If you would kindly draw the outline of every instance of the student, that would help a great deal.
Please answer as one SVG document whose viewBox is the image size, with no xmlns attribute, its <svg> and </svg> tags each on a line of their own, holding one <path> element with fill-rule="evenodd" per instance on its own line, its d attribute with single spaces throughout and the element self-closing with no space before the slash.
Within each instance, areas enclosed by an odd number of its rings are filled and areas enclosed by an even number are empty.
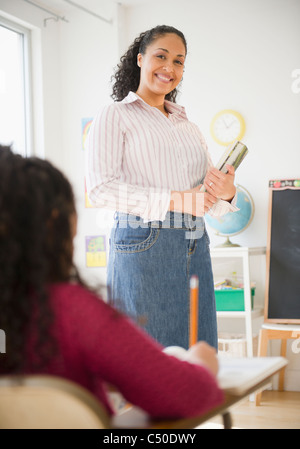
<svg viewBox="0 0 300 449">
<path fill-rule="evenodd" d="M 187 54 L 187 45 L 184 35 L 177 29 L 167 26 L 158 26 L 137 37 L 121 60 L 115 75 L 113 90 L 114 103 L 103 107 L 96 116 L 91 126 L 87 143 L 87 188 L 90 200 L 96 206 L 116 209 L 115 225 L 111 235 L 110 255 L 108 265 L 108 284 L 111 303 L 132 317 L 145 317 L 145 330 L 164 346 L 176 345 L 187 348 L 189 339 L 189 282 L 191 274 L 199 277 L 199 314 L 198 339 L 217 347 L 217 330 L 215 300 L 208 238 L 203 217 L 206 212 L 217 216 L 236 210 L 236 189 L 234 185 L 234 167 L 228 166 L 228 174 L 221 173 L 214 168 L 203 137 L 197 126 L 188 120 L 184 108 L 176 104 L 177 87 L 182 80 Z M 206 192 L 199 192 L 202 182 L 206 188 Z"/>
<path fill-rule="evenodd" d="M 193 416 L 205 412 L 223 402 L 223 394 L 216 381 L 218 366 L 215 350 L 202 341 L 189 349 L 187 361 L 182 361 L 163 352 L 163 348 L 126 317 L 106 303 L 82 281 L 73 262 L 73 238 L 76 232 L 76 214 L 72 188 L 64 175 L 49 162 L 33 157 L 26 158 L 12 153 L 9 147 L 0 146 L 0 328 L 6 332 L 6 353 L 1 355 L 0 374 L 43 373 L 65 377 L 82 385 L 96 395 L 110 414 L 114 413 L 107 391 L 107 384 L 113 385 L 129 402 L 143 409 L 154 417 L 168 418 Z"/>
</svg>

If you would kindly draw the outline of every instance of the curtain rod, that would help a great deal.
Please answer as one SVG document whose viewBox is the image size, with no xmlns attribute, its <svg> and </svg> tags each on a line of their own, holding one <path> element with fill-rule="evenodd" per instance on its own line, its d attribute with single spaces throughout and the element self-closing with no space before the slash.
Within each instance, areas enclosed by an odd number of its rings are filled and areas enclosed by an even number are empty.
<svg viewBox="0 0 300 449">
<path fill-rule="evenodd" d="M 62 0 L 77 8 L 107 23 L 112 24 L 112 19 L 110 20 L 103 17 L 91 11 L 86 8 L 81 6 L 74 2 L 70 0 Z M 61 20 L 66 22 L 69 23 L 69 21 L 63 16 L 61 16 L 55 13 L 40 5 L 35 3 L 31 0 L 23 0 L 26 2 L 50 14 L 55 17 L 56 20 Z"/>
<path fill-rule="evenodd" d="M 30 0 L 23 0 L 26 2 L 46 12 L 50 14 L 56 18 L 56 20 L 63 20 L 61 21 L 70 22 L 64 17 L 60 16 L 57 14 L 51 11 L 44 7 L 37 4 Z"/>
<path fill-rule="evenodd" d="M 106 19 L 99 15 L 80 5 L 70 0 L 62 0 L 75 7 L 76 7 L 81 10 L 103 21 L 107 23 L 112 24 L 112 19 L 110 20 Z"/>
</svg>

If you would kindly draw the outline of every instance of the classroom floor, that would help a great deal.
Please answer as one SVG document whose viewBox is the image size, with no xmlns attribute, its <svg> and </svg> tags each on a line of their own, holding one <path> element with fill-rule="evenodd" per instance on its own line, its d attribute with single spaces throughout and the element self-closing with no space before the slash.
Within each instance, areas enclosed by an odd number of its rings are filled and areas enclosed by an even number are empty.
<svg viewBox="0 0 300 449">
<path fill-rule="evenodd" d="M 282 392 L 267 390 L 262 393 L 261 406 L 256 406 L 254 401 L 248 399 L 238 404 L 231 409 L 232 429 L 300 429 L 300 392 L 296 392 L 286 391 Z M 221 417 L 216 417 L 198 428 L 205 429 L 217 429 L 223 427 Z"/>
</svg>

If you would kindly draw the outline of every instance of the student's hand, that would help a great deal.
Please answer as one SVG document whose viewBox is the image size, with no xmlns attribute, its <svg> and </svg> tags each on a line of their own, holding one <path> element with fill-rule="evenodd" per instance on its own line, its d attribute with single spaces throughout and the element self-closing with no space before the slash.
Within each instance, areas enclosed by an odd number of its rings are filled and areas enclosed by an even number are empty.
<svg viewBox="0 0 300 449">
<path fill-rule="evenodd" d="M 215 196 L 226 201 L 231 201 L 235 195 L 236 191 L 236 187 L 234 185 L 235 171 L 233 166 L 226 164 L 227 171 L 229 172 L 225 174 L 213 167 L 207 173 L 204 181 L 204 185 L 206 189 L 210 194 Z"/>
<path fill-rule="evenodd" d="M 204 341 L 200 341 L 194 345 L 189 348 L 186 355 L 185 360 L 193 363 L 203 365 L 211 371 L 213 375 L 217 375 L 219 367 L 218 362 L 216 350 L 211 346 Z"/>
<path fill-rule="evenodd" d="M 169 210 L 186 213 L 195 216 L 204 216 L 217 200 L 217 197 L 209 192 L 200 192 L 201 184 L 194 188 L 184 191 L 171 191 L 171 198 Z"/>
</svg>

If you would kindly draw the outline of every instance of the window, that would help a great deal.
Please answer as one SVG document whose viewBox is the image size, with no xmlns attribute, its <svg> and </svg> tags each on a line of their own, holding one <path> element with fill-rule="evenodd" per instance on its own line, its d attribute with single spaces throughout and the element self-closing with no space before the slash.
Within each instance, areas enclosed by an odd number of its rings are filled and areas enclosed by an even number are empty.
<svg viewBox="0 0 300 449">
<path fill-rule="evenodd" d="M 29 61 L 30 51 L 30 31 L 16 24 L 5 20 L 0 17 L 0 144 L 11 144 L 14 151 L 25 156 L 32 153 L 31 133 L 32 119 L 31 121 L 30 80 Z"/>
</svg>

